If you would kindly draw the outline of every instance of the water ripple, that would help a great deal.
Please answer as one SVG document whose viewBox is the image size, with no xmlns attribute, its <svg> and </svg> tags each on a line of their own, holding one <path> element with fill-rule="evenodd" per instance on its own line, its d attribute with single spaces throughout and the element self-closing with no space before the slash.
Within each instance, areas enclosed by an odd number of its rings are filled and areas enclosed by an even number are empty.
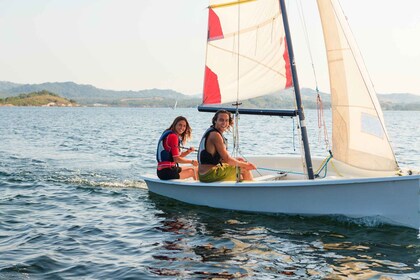
<svg viewBox="0 0 420 280">
<path fill-rule="evenodd" d="M 211 118 L 211 114 L 197 114 L 195 109 L 178 110 L 119 108 L 1 108 L 0 113 L 0 154 L 0 279 L 268 279 L 420 279 L 420 235 L 415 230 L 384 225 L 377 217 L 350 219 L 341 216 L 313 217 L 278 215 L 263 215 L 219 210 L 188 205 L 148 193 L 145 183 L 138 179 L 140 175 L 155 172 L 155 141 L 176 115 L 185 115 L 193 127 L 194 138 L 190 145 L 197 147 L 201 132 L 207 128 Z M 270 116 L 258 119 L 245 116 L 240 119 L 245 125 L 241 135 L 243 154 L 296 153 L 290 119 L 281 119 L 275 124 Z M 385 118 L 390 124 L 388 128 L 391 139 L 402 138 L 393 145 L 402 165 L 420 165 L 419 143 L 406 119 L 414 116 L 401 112 L 385 112 Z M 325 155 L 318 142 L 316 130 L 312 129 L 313 154 Z M 254 138 L 257 133 L 261 139 L 279 139 L 268 145 L 263 145 Z M 316 112 L 308 111 L 308 127 Z"/>
</svg>

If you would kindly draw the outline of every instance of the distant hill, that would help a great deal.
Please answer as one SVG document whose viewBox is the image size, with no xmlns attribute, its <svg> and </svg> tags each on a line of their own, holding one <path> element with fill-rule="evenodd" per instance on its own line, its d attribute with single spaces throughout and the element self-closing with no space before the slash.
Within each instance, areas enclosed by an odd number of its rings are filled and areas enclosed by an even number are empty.
<svg viewBox="0 0 420 280">
<path fill-rule="evenodd" d="M 242 102 L 244 107 L 255 108 L 268 108 L 272 109 L 276 108 L 281 109 L 289 109 L 295 107 L 295 101 L 294 92 L 291 88 L 280 92 L 247 100 Z M 302 102 L 303 102 L 305 108 L 309 108 L 312 109 L 317 108 L 316 101 L 317 91 L 307 88 L 302 88 L 301 91 Z M 330 95 L 326 93 L 320 92 L 319 93 L 323 102 L 324 108 L 330 108 Z"/>
<path fill-rule="evenodd" d="M 20 86 L 22 85 L 14 83 L 5 81 L 0 81 L 0 96 L 1 98 L 2 96 L 1 96 L 2 92 L 6 92 L 16 87 Z M 3 97 L 7 97 L 8 96 L 4 96 Z"/>
<path fill-rule="evenodd" d="M 174 101 L 169 103 L 174 105 L 176 100 L 188 100 L 190 97 L 172 90 L 153 89 L 137 91 L 119 91 L 100 89 L 90 85 L 82 85 L 71 82 L 32 84 L 18 84 L 0 81 L 0 98 L 15 96 L 21 94 L 46 90 L 67 98 L 75 100 L 80 104 L 89 105 L 100 103 L 113 106 L 133 106 L 147 104 L 144 106 L 152 106 L 161 103 L 163 100 L 170 99 Z M 182 102 L 178 101 L 178 106 L 180 106 Z"/>
<path fill-rule="evenodd" d="M 257 108 L 272 108 L 287 109 L 295 107 L 294 94 L 293 89 L 283 90 L 280 94 L 277 93 L 251 99 L 242 102 L 244 107 Z M 420 95 L 409 94 L 405 93 L 406 94 L 378 94 L 379 101 L 383 110 L 403 110 L 420 111 Z M 317 109 L 317 102 L 316 98 L 317 94 L 315 90 L 307 88 L 302 88 L 301 93 L 302 101 L 305 108 L 313 109 Z M 323 92 L 319 92 L 323 105 L 325 109 L 331 108 L 331 95 Z"/>
<path fill-rule="evenodd" d="M 53 93 L 43 90 L 43 91 L 26 94 L 21 94 L 17 96 L 8 97 L 4 98 L 0 98 L 0 106 L 57 106 L 64 107 L 64 106 L 68 107 L 79 106 L 75 101 L 64 98 L 57 95 Z"/>
<path fill-rule="evenodd" d="M 183 94 L 169 89 L 151 89 L 136 91 L 118 91 L 102 89 L 97 88 L 91 85 L 82 85 L 71 82 L 64 82 L 33 84 L 20 84 L 4 81 L 0 81 L 0 98 L 3 98 L 33 92 L 37 92 L 45 90 L 66 98 L 74 100 L 80 104 L 90 106 L 98 105 L 113 106 L 144 107 L 173 107 L 176 102 L 178 107 L 195 107 L 199 105 L 201 101 L 201 93 L 193 96 Z M 411 110 L 420 111 L 420 96 L 406 93 L 396 93 L 392 94 L 378 94 L 381 105 L 384 110 Z M 248 100 L 243 102 L 244 106 L 258 108 L 292 108 L 294 104 L 293 91 L 289 89 L 284 91 L 280 94 L 273 94 Z M 316 108 L 316 91 L 312 89 L 304 88 L 301 90 L 303 103 L 306 108 Z M 325 108 L 330 108 L 330 94 L 319 92 Z"/>
</svg>

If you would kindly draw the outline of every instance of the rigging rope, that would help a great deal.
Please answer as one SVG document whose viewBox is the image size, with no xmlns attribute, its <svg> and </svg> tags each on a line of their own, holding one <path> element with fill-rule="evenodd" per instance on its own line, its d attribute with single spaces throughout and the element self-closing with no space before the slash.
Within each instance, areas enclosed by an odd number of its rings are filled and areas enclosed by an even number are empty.
<svg viewBox="0 0 420 280">
<path fill-rule="evenodd" d="M 238 109 L 239 105 L 237 101 L 236 105 L 236 109 L 234 121 L 234 128 L 233 132 L 234 144 L 233 156 L 236 158 L 238 157 L 239 149 L 239 124 L 238 126 L 239 120 L 239 113 Z M 240 180 L 240 170 L 237 162 L 236 167 L 236 181 L 239 182 Z"/>
<path fill-rule="evenodd" d="M 323 101 L 322 103 L 321 97 L 319 93 L 318 81 L 313 57 L 311 49 L 305 17 L 301 0 L 296 3 L 298 3 L 298 9 L 301 22 L 304 32 L 307 49 L 310 57 L 311 65 L 315 83 L 315 87 L 317 94 L 316 101 L 317 99 L 317 105 L 318 125 L 319 133 L 318 140 L 320 143 L 321 134 L 321 130 L 325 131 L 324 132 L 324 139 L 326 151 L 330 149 L 328 133 L 327 128 L 325 122 L 323 106 Z"/>
<path fill-rule="evenodd" d="M 324 136 L 325 148 L 326 150 L 330 150 L 331 149 L 330 146 L 328 132 L 326 125 L 324 114 L 323 103 L 320 95 L 318 91 L 317 93 L 317 105 L 318 125 L 318 141 L 321 142 L 321 130 L 325 131 L 324 132 Z"/>
<path fill-rule="evenodd" d="M 329 151 L 329 156 L 323 160 L 320 166 L 314 174 L 316 178 L 325 178 L 327 174 L 328 170 L 328 163 L 331 161 L 331 165 L 336 172 L 341 178 L 342 176 L 338 171 L 331 160 L 333 157 L 332 153 L 333 152 Z M 262 167 L 258 167 L 257 170 L 262 170 L 275 172 L 280 173 L 294 174 L 301 175 L 306 175 L 306 172 L 300 172 L 288 170 L 270 168 Z M 323 174 L 321 177 L 320 173 L 324 170 Z"/>
<path fill-rule="evenodd" d="M 327 171 L 328 163 L 333 157 L 332 153 L 330 150 L 329 153 L 330 155 L 325 159 L 323 161 L 321 164 L 321 165 L 315 173 L 315 177 L 320 178 L 325 178 L 327 174 Z M 326 170 L 324 171 L 324 175 L 322 176 L 318 175 L 320 174 L 322 170 Z"/>
<path fill-rule="evenodd" d="M 238 30 L 237 47 L 237 96 L 235 104 L 236 108 L 234 121 L 235 123 L 233 135 L 234 139 L 234 147 L 233 154 L 236 159 L 238 157 L 239 149 L 239 105 L 242 105 L 239 101 L 240 76 L 240 21 L 240 6 L 242 5 L 237 5 L 238 13 L 238 17 L 237 26 Z M 236 182 L 240 182 L 240 169 L 237 162 L 236 167 Z"/>
<path fill-rule="evenodd" d="M 292 136 L 293 138 L 292 137 L 293 145 L 293 150 L 296 151 L 295 136 L 296 138 L 295 127 L 295 118 L 292 117 L 292 127 L 293 131 L 292 134 L 293 132 Z"/>
<path fill-rule="evenodd" d="M 305 157 L 304 147 L 303 144 L 303 140 L 300 127 L 300 123 L 298 120 L 297 124 L 296 129 L 297 127 L 297 133 L 300 140 L 299 142 L 298 140 L 300 151 L 300 156 L 302 165 L 303 173 L 304 174 L 308 177 L 307 170 L 306 162 Z"/>
<path fill-rule="evenodd" d="M 308 32 L 304 14 L 301 1 L 299 0 L 298 3 L 298 9 L 301 22 L 304 31 L 305 39 L 306 44 L 310 58 L 312 70 L 313 72 L 315 83 L 317 93 L 318 91 L 318 84 L 316 72 L 313 57 L 312 52 L 310 46 Z"/>
<path fill-rule="evenodd" d="M 305 173 L 301 172 L 292 171 L 288 170 L 277 169 L 261 167 L 258 167 L 257 170 L 274 171 L 272 172 L 283 173 L 294 174 L 301 175 L 305 175 Z"/>
</svg>

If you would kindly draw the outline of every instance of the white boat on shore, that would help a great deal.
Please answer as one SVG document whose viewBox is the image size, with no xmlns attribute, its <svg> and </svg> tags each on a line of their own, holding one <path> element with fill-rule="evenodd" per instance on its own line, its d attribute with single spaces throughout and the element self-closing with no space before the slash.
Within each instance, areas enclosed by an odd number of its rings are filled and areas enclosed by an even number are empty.
<svg viewBox="0 0 420 280">
<path fill-rule="evenodd" d="M 248 182 L 227 182 L 203 183 L 192 180 L 160 180 L 154 175 L 147 175 L 142 177 L 151 192 L 191 204 L 241 211 L 311 215 L 342 215 L 353 218 L 371 217 L 384 223 L 420 229 L 420 175 L 412 175 L 411 171 L 402 171 L 399 167 L 388 138 L 380 105 L 350 32 L 346 19 L 337 0 L 317 0 L 322 24 L 330 76 L 332 122 L 332 154 L 326 161 L 317 157 L 311 157 L 301 97 L 284 0 L 247 0 L 227 2 L 216 0 L 211 0 L 209 8 L 209 24 L 203 102 L 200 111 L 214 112 L 221 108 L 240 114 L 291 116 L 297 118 L 301 135 L 303 156 L 249 156 L 246 158 L 260 168 L 253 173 L 255 180 Z M 292 110 L 271 110 L 238 108 L 242 100 L 281 91 L 292 86 L 296 99 L 296 108 Z M 236 107 L 227 108 L 221 104 L 234 102 Z"/>
</svg>

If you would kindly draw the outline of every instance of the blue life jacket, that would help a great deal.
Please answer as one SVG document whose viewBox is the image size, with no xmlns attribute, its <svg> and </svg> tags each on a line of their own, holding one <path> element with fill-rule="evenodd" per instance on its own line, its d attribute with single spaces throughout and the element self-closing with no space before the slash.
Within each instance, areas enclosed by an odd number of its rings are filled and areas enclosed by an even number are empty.
<svg viewBox="0 0 420 280">
<path fill-rule="evenodd" d="M 156 154 L 156 158 L 157 162 L 163 162 L 165 161 L 174 162 L 174 160 L 171 151 L 169 151 L 165 150 L 163 142 L 170 134 L 176 134 L 171 130 L 168 130 L 164 131 L 160 138 L 158 142 Z M 179 144 L 182 144 L 181 139 L 179 139 Z"/>
</svg>

